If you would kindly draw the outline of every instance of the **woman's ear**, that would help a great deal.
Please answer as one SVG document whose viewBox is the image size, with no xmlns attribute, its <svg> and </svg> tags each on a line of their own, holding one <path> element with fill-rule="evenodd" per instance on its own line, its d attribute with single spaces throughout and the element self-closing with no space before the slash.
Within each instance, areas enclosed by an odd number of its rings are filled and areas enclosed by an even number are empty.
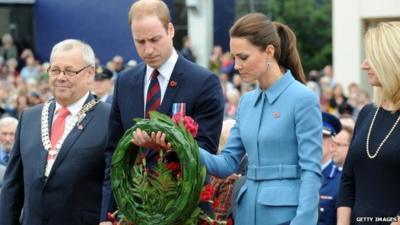
<svg viewBox="0 0 400 225">
<path fill-rule="evenodd" d="M 267 46 L 265 50 L 265 52 L 267 56 L 269 59 L 273 59 L 274 58 L 275 48 L 274 46 L 270 44 L 270 45 Z"/>
</svg>

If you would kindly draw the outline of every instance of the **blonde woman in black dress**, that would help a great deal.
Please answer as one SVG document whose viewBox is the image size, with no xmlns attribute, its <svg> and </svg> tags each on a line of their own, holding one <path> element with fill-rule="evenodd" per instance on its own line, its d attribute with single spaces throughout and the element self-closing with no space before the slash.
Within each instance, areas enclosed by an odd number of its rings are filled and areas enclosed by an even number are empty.
<svg viewBox="0 0 400 225">
<path fill-rule="evenodd" d="M 353 137 L 343 169 L 340 192 L 337 200 L 338 212 L 338 225 L 399 225 L 400 199 L 400 120 L 400 21 L 380 23 L 377 27 L 368 30 L 365 36 L 365 46 L 366 58 L 360 67 L 367 72 L 369 84 L 374 87 L 374 104 L 366 105 L 360 112 L 356 124 Z"/>
</svg>

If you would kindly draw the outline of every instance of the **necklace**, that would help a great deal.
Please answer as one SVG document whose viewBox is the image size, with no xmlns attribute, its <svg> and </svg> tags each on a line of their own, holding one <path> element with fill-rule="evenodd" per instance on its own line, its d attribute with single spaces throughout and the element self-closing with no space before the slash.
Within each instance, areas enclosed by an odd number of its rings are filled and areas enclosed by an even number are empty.
<svg viewBox="0 0 400 225">
<path fill-rule="evenodd" d="M 84 105 L 77 114 L 77 115 L 73 117 L 67 125 L 66 130 L 56 144 L 54 149 L 51 148 L 50 136 L 48 127 L 49 113 L 49 108 L 52 101 L 49 101 L 45 103 L 42 110 L 41 119 L 41 136 L 43 145 L 45 150 L 49 152 L 50 155 L 56 155 L 61 146 L 69 132 L 73 129 L 74 126 L 82 121 L 85 117 L 87 112 L 95 106 L 98 102 L 97 100 L 93 99 Z"/>
<path fill-rule="evenodd" d="M 371 155 L 369 150 L 369 146 L 371 131 L 377 115 L 380 108 L 380 106 L 379 106 L 376 111 L 374 115 L 371 123 L 369 129 L 366 142 L 366 150 L 367 154 L 370 159 L 374 159 L 377 156 L 381 149 L 383 145 L 392 133 L 396 127 L 400 120 L 400 114 L 399 116 L 394 124 L 388 133 L 378 147 L 377 151 L 372 155 Z"/>
</svg>

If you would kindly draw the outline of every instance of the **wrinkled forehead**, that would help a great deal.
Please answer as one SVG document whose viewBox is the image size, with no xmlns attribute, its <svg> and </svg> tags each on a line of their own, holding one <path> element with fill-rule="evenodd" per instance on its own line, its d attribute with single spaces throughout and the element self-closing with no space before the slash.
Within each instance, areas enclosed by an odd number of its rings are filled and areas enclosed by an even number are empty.
<svg viewBox="0 0 400 225">
<path fill-rule="evenodd" d="M 50 58 L 50 63 L 53 63 L 55 57 L 59 57 L 63 55 L 74 55 L 77 57 L 82 57 L 83 47 L 81 44 L 75 43 L 59 43 L 53 47 Z"/>
<path fill-rule="evenodd" d="M 83 57 L 82 52 L 78 49 L 74 48 L 76 49 L 69 49 L 65 50 L 61 49 L 55 52 L 54 53 L 52 58 L 50 62 L 52 66 L 63 66 L 67 65 L 72 66 L 82 66 L 83 64 Z"/>
</svg>

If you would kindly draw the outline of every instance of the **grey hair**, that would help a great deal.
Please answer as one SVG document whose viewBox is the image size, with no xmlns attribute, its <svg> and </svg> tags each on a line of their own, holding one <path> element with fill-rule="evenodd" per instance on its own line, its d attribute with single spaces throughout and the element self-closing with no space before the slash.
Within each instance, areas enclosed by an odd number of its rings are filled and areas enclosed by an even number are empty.
<svg viewBox="0 0 400 225">
<path fill-rule="evenodd" d="M 54 54 L 59 50 L 66 51 L 76 48 L 81 48 L 83 56 L 84 66 L 95 66 L 95 55 L 93 49 L 86 43 L 82 41 L 74 39 L 67 39 L 65 40 L 60 42 L 55 45 L 52 49 L 52 51 L 50 57 L 50 63 L 52 63 Z"/>
<path fill-rule="evenodd" d="M 18 124 L 18 120 L 13 117 L 4 117 L 0 119 L 0 128 L 4 127 L 11 124 L 17 126 Z"/>
</svg>

